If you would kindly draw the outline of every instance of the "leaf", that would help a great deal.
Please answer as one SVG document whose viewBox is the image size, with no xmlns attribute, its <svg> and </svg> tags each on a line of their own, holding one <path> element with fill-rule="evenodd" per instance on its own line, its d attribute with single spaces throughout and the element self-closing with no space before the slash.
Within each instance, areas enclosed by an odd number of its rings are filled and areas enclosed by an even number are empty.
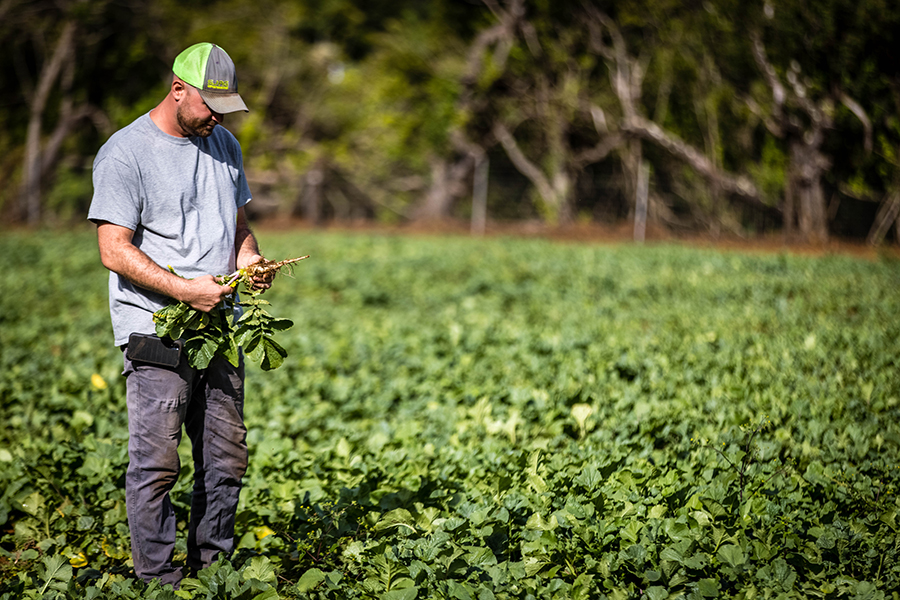
<svg viewBox="0 0 900 600">
<path fill-rule="evenodd" d="M 326 579 L 326 575 L 320 570 L 316 568 L 310 568 L 300 578 L 295 585 L 296 589 L 302 593 L 304 593 L 312 590 Z"/>
<path fill-rule="evenodd" d="M 71 555 L 69 559 L 69 563 L 72 567 L 77 568 L 82 568 L 88 565 L 88 560 L 83 552 L 78 553 Z"/>
<path fill-rule="evenodd" d="M 542 570 L 545 566 L 549 564 L 547 560 L 532 556 L 527 556 L 523 558 L 523 563 L 526 575 L 530 578 Z"/>
<path fill-rule="evenodd" d="M 266 325 L 271 329 L 275 331 L 285 331 L 293 327 L 294 323 L 290 320 L 281 318 L 279 319 L 273 319 Z"/>
<path fill-rule="evenodd" d="M 468 551 L 464 558 L 469 565 L 476 567 L 483 568 L 487 566 L 497 564 L 497 559 L 493 552 L 489 548 L 481 547 L 472 547 L 465 547 Z"/>
<path fill-rule="evenodd" d="M 234 332 L 234 338 L 237 345 L 244 349 L 245 353 L 251 352 L 253 348 L 251 346 L 255 347 L 259 343 L 259 339 L 261 339 L 261 335 L 255 330 L 250 328 L 240 327 Z M 254 337 L 258 338 L 254 344 Z"/>
<path fill-rule="evenodd" d="M 238 339 L 238 343 L 242 346 L 245 352 L 256 362 L 260 362 L 264 355 L 264 349 L 262 345 L 263 337 L 263 333 L 254 330 L 247 333 Z"/>
<path fill-rule="evenodd" d="M 585 431 L 587 419 L 590 417 L 593 412 L 591 405 L 584 403 L 576 403 L 571 408 L 571 413 L 582 433 Z"/>
<path fill-rule="evenodd" d="M 708 563 L 708 559 L 706 555 L 700 552 L 698 552 L 686 560 L 683 561 L 684 566 L 690 569 L 699 571 L 704 569 Z"/>
<path fill-rule="evenodd" d="M 527 473 L 527 479 L 530 485 L 536 493 L 541 494 L 547 492 L 549 488 L 545 481 L 541 476 L 534 473 Z"/>
<path fill-rule="evenodd" d="M 792 588 L 796 579 L 796 572 L 784 559 L 779 557 L 771 563 L 774 569 L 775 578 L 783 585 L 784 589 L 788 590 Z"/>
<path fill-rule="evenodd" d="M 274 567 L 268 558 L 263 556 L 257 556 L 252 558 L 248 566 L 243 569 L 241 575 L 244 580 L 248 580 L 255 579 L 262 582 L 273 584 L 277 581 Z"/>
<path fill-rule="evenodd" d="M 40 592 L 43 595 L 49 587 L 55 589 L 65 591 L 65 586 L 72 577 L 73 572 L 72 567 L 68 562 L 65 557 L 58 555 L 42 558 L 43 568 L 38 569 L 39 576 L 45 583 Z"/>
<path fill-rule="evenodd" d="M 414 532 L 416 531 L 413 525 L 415 521 L 409 510 L 402 508 L 398 508 L 388 512 L 383 515 L 374 528 L 377 531 L 383 531 L 397 527 L 403 527 Z"/>
<path fill-rule="evenodd" d="M 593 574 L 583 573 L 577 577 L 573 583 L 570 594 L 570 600 L 590 600 L 592 597 L 592 590 Z"/>
<path fill-rule="evenodd" d="M 620 532 L 620 536 L 625 540 L 633 544 L 637 543 L 639 533 L 643 528 L 643 524 L 636 520 L 631 520 Z"/>
<path fill-rule="evenodd" d="M 422 529 L 431 532 L 434 528 L 433 524 L 440 514 L 440 510 L 435 507 L 426 507 L 428 508 L 421 509 L 415 517 L 417 525 Z"/>
<path fill-rule="evenodd" d="M 551 531 L 556 529 L 559 525 L 555 517 L 551 515 L 549 519 L 545 520 L 542 514 L 538 512 L 534 512 L 528 519 L 525 526 L 526 529 L 534 530 Z"/>
<path fill-rule="evenodd" d="M 652 586 L 643 591 L 649 600 L 665 600 L 668 598 L 669 594 L 668 590 L 664 587 L 660 586 Z"/>
<path fill-rule="evenodd" d="M 224 343 L 224 347 L 220 353 L 231 365 L 236 367 L 239 365 L 240 357 L 238 346 L 233 337 L 228 335 Z"/>
<path fill-rule="evenodd" d="M 678 550 L 673 547 L 668 547 L 663 549 L 660 553 L 660 559 L 666 561 L 672 561 L 681 564 L 684 562 L 684 558 L 682 554 Z"/>
<path fill-rule="evenodd" d="M 701 510 L 690 512 L 690 516 L 695 519 L 698 524 L 702 527 L 704 527 L 711 524 L 711 520 L 709 514 Z"/>
<path fill-rule="evenodd" d="M 720 547 L 717 553 L 719 560 L 733 568 L 735 568 L 744 564 L 746 560 L 743 550 L 739 547 L 733 544 L 728 544 Z"/>
<path fill-rule="evenodd" d="M 199 310 L 192 309 L 190 313 L 186 314 L 182 326 L 184 330 L 199 330 L 205 328 L 209 322 L 209 315 Z"/>
<path fill-rule="evenodd" d="M 43 512 L 45 508 L 45 500 L 41 494 L 36 491 L 25 498 L 21 505 L 23 511 L 32 516 L 37 516 Z"/>
<path fill-rule="evenodd" d="M 260 366 L 263 370 L 267 371 L 275 369 L 282 365 L 287 354 L 286 350 L 273 340 L 269 339 L 264 339 L 262 343 L 264 350 L 264 355 Z"/>
<path fill-rule="evenodd" d="M 598 469 L 592 464 L 588 464 L 578 476 L 573 479 L 574 483 L 581 486 L 590 491 L 592 491 L 599 487 L 603 480 L 602 476 Z"/>
<path fill-rule="evenodd" d="M 214 357 L 218 345 L 216 340 L 203 334 L 200 334 L 187 340 L 184 345 L 184 350 L 188 357 L 190 364 L 197 369 L 206 369 Z"/>
<path fill-rule="evenodd" d="M 717 581 L 713 579 L 701 579 L 697 585 L 697 590 L 703 597 L 716 598 L 719 594 L 719 585 Z"/>
<path fill-rule="evenodd" d="M 381 597 L 382 600 L 416 600 L 418 593 L 418 588 L 414 586 L 399 589 L 395 589 L 385 593 Z"/>
<path fill-rule="evenodd" d="M 466 523 L 468 523 L 466 519 L 459 517 L 452 517 L 447 519 L 441 523 L 441 529 L 445 531 L 452 531 L 457 529 Z"/>
</svg>

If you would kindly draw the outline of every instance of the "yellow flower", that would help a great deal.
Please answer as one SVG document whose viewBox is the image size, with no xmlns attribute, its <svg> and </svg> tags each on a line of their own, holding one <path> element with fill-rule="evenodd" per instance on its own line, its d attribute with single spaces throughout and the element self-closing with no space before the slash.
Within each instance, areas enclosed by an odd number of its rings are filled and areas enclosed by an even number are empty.
<svg viewBox="0 0 900 600">
<path fill-rule="evenodd" d="M 91 383 L 94 388 L 98 390 L 104 390 L 108 388 L 108 384 L 102 376 L 94 372 L 91 377 Z"/>
</svg>

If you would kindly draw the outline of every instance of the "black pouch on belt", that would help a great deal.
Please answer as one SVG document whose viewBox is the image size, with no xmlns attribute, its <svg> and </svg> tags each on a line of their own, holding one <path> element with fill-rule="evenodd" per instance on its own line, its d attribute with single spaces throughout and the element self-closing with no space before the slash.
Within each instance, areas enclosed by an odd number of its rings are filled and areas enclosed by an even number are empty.
<svg viewBox="0 0 900 600">
<path fill-rule="evenodd" d="M 182 340 L 174 340 L 164 339 L 154 335 L 132 333 L 129 337 L 129 341 L 125 353 L 127 358 L 132 361 L 139 361 L 160 366 L 171 367 L 176 367 L 179 363 L 183 344 Z"/>
</svg>

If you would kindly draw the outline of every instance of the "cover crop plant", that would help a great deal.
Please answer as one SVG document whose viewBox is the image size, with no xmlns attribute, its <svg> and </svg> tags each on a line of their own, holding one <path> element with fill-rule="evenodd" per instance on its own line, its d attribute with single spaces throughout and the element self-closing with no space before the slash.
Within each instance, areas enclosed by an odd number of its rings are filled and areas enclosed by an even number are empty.
<svg viewBox="0 0 900 600">
<path fill-rule="evenodd" d="M 183 302 L 173 303 L 153 314 L 157 335 L 175 340 L 184 338 L 184 351 L 191 366 L 198 369 L 205 369 L 216 355 L 221 356 L 237 367 L 240 348 L 265 371 L 278 368 L 287 356 L 286 350 L 274 340 L 275 332 L 289 330 L 293 325 L 292 320 L 272 317 L 263 307 L 271 304 L 258 296 L 263 290 L 255 286 L 254 280 L 259 277 L 274 276 L 283 269 L 309 256 L 277 261 L 262 259 L 230 274 L 219 276 L 220 280 L 235 289 L 242 284 L 248 299 L 236 302 L 233 296 L 227 297 L 208 313 L 195 309 Z M 235 304 L 245 309 L 242 316 L 235 322 L 234 318 Z"/>
<path fill-rule="evenodd" d="M 751 598 L 889 600 L 900 587 L 900 369 L 900 262 L 891 257 L 812 256 L 654 245 L 579 244 L 532 240 L 302 231 L 303 252 L 330 258 L 304 263 L 302 296 L 281 282 L 262 295 L 295 325 L 275 337 L 291 354 L 275 372 L 248 367 L 245 418 L 250 459 L 235 525 L 236 553 L 171 590 L 133 578 L 124 481 L 128 463 L 128 427 L 121 350 L 111 342 L 106 272 L 97 267 L 95 228 L 86 227 L 49 236 L 16 231 L 0 234 L 0 255 L 41 275 L 23 280 L 17 268 L 0 273 L 0 285 L 17 293 L 0 296 L 0 550 L 0 600 L 328 600 L 464 598 L 537 599 L 747 600 Z M 185 460 L 171 495 L 180 541 L 188 535 L 194 461 Z M 299 233 L 270 231 L 260 238 L 272 257 L 295 257 Z M 175 561 L 186 561 L 186 546 L 178 544 Z"/>
</svg>

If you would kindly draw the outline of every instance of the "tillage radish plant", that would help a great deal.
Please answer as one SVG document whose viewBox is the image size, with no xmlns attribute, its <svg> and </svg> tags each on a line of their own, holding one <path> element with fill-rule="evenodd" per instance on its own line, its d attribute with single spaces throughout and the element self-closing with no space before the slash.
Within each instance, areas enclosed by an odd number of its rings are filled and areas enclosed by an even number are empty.
<svg viewBox="0 0 900 600">
<path fill-rule="evenodd" d="M 254 278 L 273 276 L 283 269 L 309 256 L 277 261 L 262 260 L 218 278 L 236 290 L 242 283 L 245 298 L 236 303 L 233 295 L 226 298 L 208 313 L 195 309 L 183 302 L 175 303 L 157 311 L 153 315 L 157 335 L 175 340 L 184 338 L 184 351 L 191 366 L 198 369 L 205 369 L 216 355 L 221 356 L 237 367 L 239 360 L 239 347 L 265 371 L 279 368 L 288 354 L 274 339 L 275 332 L 289 330 L 293 325 L 292 320 L 272 317 L 263 307 L 271 304 L 258 296 L 263 290 L 255 287 Z M 244 309 L 243 315 L 235 322 L 234 317 L 235 304 Z"/>
</svg>

